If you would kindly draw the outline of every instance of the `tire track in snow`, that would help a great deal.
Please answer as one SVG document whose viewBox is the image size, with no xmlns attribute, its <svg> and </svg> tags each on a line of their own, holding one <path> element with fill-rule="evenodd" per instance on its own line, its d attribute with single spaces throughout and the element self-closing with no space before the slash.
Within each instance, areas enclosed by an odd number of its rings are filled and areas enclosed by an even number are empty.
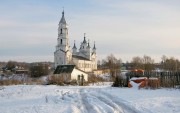
<svg viewBox="0 0 180 113">
<path fill-rule="evenodd" d="M 92 100 L 93 102 L 92 97 L 85 93 L 83 93 L 82 95 L 81 93 L 83 105 L 85 106 L 87 113 L 104 113 L 103 108 L 102 110 L 99 106 L 95 106 L 95 104 L 93 104 Z"/>
<path fill-rule="evenodd" d="M 113 109 L 113 113 L 123 113 L 123 111 L 121 107 L 118 107 L 120 106 L 115 103 L 110 99 L 105 98 L 101 96 L 94 95 L 97 99 L 105 104 Z"/>
<path fill-rule="evenodd" d="M 92 92 L 91 93 L 92 89 L 90 91 L 90 88 L 88 93 L 86 89 L 80 89 L 80 93 L 82 104 L 84 105 L 84 109 L 86 109 L 86 113 L 139 113 L 141 112 L 124 100 L 111 95 L 105 92 L 98 90 L 100 89 L 96 90 L 96 93 Z"/>
<path fill-rule="evenodd" d="M 116 104 L 109 99 L 109 100 L 106 99 L 96 95 L 89 93 L 86 92 L 86 89 L 81 89 L 80 93 L 81 91 L 80 95 L 82 99 L 81 98 L 82 102 L 83 106 L 84 104 L 84 108 L 86 111 L 84 112 L 89 113 L 123 113 L 122 109 Z"/>
<path fill-rule="evenodd" d="M 137 110 L 137 109 L 130 105 L 129 106 L 127 102 L 126 104 L 126 101 L 118 98 L 107 93 L 106 92 L 98 91 L 100 93 L 97 95 L 97 99 L 98 98 L 106 103 L 110 104 L 111 103 L 112 106 L 114 104 L 119 106 L 121 110 L 118 111 L 121 113 L 139 113 L 141 112 Z M 112 102 L 109 103 L 110 100 Z"/>
<path fill-rule="evenodd" d="M 83 113 L 102 113 L 102 112 L 98 107 L 93 105 L 91 102 L 92 97 L 88 97 L 90 96 L 85 92 L 84 93 L 85 89 L 80 89 L 79 91 L 80 93 L 79 94 L 81 102 L 80 102 L 83 107 L 82 110 Z"/>
</svg>

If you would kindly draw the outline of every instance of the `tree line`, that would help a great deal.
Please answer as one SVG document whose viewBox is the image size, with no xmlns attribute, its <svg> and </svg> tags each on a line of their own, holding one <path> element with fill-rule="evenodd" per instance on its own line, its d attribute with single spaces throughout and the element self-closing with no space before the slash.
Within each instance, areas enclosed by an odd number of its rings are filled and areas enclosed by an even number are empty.
<svg viewBox="0 0 180 113">
<path fill-rule="evenodd" d="M 47 75 L 52 71 L 54 70 L 50 67 L 52 67 L 51 65 L 54 63 L 50 62 L 39 62 L 33 63 L 19 62 L 13 61 L 9 61 L 7 62 L 1 62 L 3 63 L 0 62 L 1 70 L 1 72 L 2 70 L 4 74 L 12 75 L 10 74 L 16 73 L 17 70 L 27 70 L 29 75 L 32 77 L 39 77 L 45 75 Z"/>
<path fill-rule="evenodd" d="M 107 68 L 111 70 L 120 69 L 123 65 L 124 64 L 127 69 L 132 70 L 136 69 L 140 69 L 148 71 L 153 71 L 151 70 L 159 69 L 163 71 L 180 71 L 180 60 L 174 57 L 168 57 L 164 55 L 161 57 L 161 61 L 158 63 L 156 63 L 155 64 L 154 59 L 153 60 L 150 56 L 146 55 L 142 56 L 144 57 L 136 56 L 131 58 L 133 59 L 129 62 L 123 63 L 121 59 L 122 58 L 117 58 L 112 54 L 108 55 L 105 59 L 99 60 L 98 59 L 97 65 L 98 63 L 98 68 Z"/>
</svg>

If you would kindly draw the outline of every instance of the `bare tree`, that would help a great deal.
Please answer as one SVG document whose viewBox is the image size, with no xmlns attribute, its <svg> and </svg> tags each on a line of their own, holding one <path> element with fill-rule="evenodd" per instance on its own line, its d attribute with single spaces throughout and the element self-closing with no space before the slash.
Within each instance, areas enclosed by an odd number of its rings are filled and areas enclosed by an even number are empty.
<svg viewBox="0 0 180 113">
<path fill-rule="evenodd" d="M 133 69 L 143 69 L 143 59 L 141 57 L 137 56 L 135 57 L 133 57 L 131 62 Z"/>
<path fill-rule="evenodd" d="M 44 75 L 48 75 L 49 72 L 48 65 L 43 63 L 39 63 L 37 64 L 33 64 L 30 68 L 31 73 L 31 77 L 39 77 Z"/>
<path fill-rule="evenodd" d="M 9 70 L 13 71 L 12 70 L 16 67 L 17 62 L 13 61 L 8 61 L 6 65 L 6 69 Z"/>
<path fill-rule="evenodd" d="M 101 61 L 99 59 L 97 62 L 97 67 L 100 68 L 101 66 Z"/>
<path fill-rule="evenodd" d="M 149 71 L 154 70 L 154 61 L 150 56 L 144 55 L 143 60 L 144 70 L 145 70 Z"/>
<path fill-rule="evenodd" d="M 167 58 L 164 54 L 161 58 L 162 61 L 161 62 L 163 71 L 165 68 L 165 63 Z"/>
<path fill-rule="evenodd" d="M 166 59 L 163 60 L 163 69 L 169 71 L 180 71 L 180 61 L 177 59 L 173 57 L 168 58 L 167 56 Z"/>
<path fill-rule="evenodd" d="M 154 68 L 154 61 L 150 56 L 144 55 L 142 58 L 138 56 L 132 58 L 131 64 L 133 69 L 143 69 L 149 71 L 153 70 Z"/>
<path fill-rule="evenodd" d="M 120 73 L 121 61 L 122 63 L 121 59 L 117 59 L 113 54 L 110 54 L 110 55 L 106 57 L 106 59 L 102 61 L 102 66 L 103 64 L 105 68 L 106 67 L 110 69 L 110 72 L 113 79 L 117 74 L 119 74 Z"/>
</svg>

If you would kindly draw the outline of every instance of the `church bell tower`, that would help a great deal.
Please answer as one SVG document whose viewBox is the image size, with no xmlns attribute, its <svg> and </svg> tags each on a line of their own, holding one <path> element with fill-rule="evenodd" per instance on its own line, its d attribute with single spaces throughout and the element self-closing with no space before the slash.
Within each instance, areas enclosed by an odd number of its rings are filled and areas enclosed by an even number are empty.
<svg viewBox="0 0 180 113">
<path fill-rule="evenodd" d="M 65 19 L 64 14 L 64 10 L 62 13 L 62 16 L 60 21 L 58 25 L 58 35 L 56 49 L 54 53 L 54 58 L 55 68 L 59 65 L 65 65 L 70 64 L 70 63 L 72 59 L 72 55 L 69 44 L 68 30 L 68 26 Z"/>
</svg>

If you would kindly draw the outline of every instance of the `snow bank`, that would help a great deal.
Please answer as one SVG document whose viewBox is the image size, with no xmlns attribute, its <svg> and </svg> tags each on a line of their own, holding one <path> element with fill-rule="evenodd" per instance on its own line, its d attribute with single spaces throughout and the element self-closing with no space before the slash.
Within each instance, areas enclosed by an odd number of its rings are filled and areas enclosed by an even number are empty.
<svg viewBox="0 0 180 113">
<path fill-rule="evenodd" d="M 135 89 L 139 89 L 139 85 L 142 83 L 136 83 L 132 81 L 130 81 L 130 84 L 133 86 L 131 88 Z"/>
</svg>

